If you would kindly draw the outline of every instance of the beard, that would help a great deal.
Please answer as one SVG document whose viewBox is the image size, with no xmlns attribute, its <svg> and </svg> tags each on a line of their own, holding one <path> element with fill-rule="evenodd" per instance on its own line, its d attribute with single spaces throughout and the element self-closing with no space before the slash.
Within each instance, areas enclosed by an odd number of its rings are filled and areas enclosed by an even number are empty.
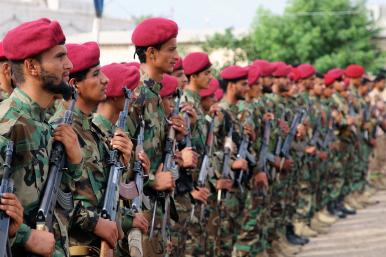
<svg viewBox="0 0 386 257">
<path fill-rule="evenodd" d="M 72 89 L 63 79 L 59 79 L 58 77 L 51 73 L 47 72 L 44 70 L 42 70 L 41 78 L 43 83 L 43 89 L 48 92 L 55 94 L 59 94 L 62 95 L 65 100 L 67 100 L 71 97 L 72 93 Z"/>
<path fill-rule="evenodd" d="M 272 93 L 272 86 L 267 85 L 263 85 L 262 90 L 263 93 L 267 94 L 268 93 Z"/>
<path fill-rule="evenodd" d="M 235 94 L 236 99 L 239 100 L 245 100 L 245 96 L 243 95 L 239 92 Z"/>
<path fill-rule="evenodd" d="M 278 89 L 280 93 L 284 93 L 289 91 L 289 88 L 284 84 L 279 84 Z"/>
</svg>

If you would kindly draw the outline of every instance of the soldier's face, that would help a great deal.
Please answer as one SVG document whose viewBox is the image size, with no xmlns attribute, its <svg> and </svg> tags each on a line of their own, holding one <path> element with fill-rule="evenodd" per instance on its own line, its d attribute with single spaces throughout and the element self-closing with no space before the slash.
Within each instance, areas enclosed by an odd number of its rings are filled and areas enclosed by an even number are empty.
<svg viewBox="0 0 386 257">
<path fill-rule="evenodd" d="M 100 69 L 100 65 L 91 68 L 84 79 L 77 83 L 78 92 L 80 98 L 91 105 L 96 105 L 102 101 L 106 100 L 106 90 L 107 84 L 109 80 Z"/>
<path fill-rule="evenodd" d="M 261 93 L 261 88 L 260 84 L 256 83 L 254 84 L 253 84 L 250 88 L 248 92 L 248 94 L 250 98 L 254 98 L 258 97 Z"/>
<path fill-rule="evenodd" d="M 173 71 L 172 76 L 176 77 L 178 81 L 178 84 L 179 88 L 183 89 L 187 84 L 188 82 L 186 75 L 184 74 L 184 70 L 182 69 L 178 69 L 180 70 Z"/>
<path fill-rule="evenodd" d="M 235 90 L 234 95 L 235 93 L 235 98 L 238 100 L 244 100 L 247 93 L 249 89 L 249 88 L 248 84 L 247 79 L 243 79 L 238 81 L 234 84 L 235 86 Z"/>
<path fill-rule="evenodd" d="M 324 88 L 325 87 L 324 84 L 318 84 L 320 83 L 316 84 L 315 84 L 313 88 L 313 93 L 318 96 L 321 96 Z"/>
<path fill-rule="evenodd" d="M 216 101 L 214 97 L 214 95 L 210 96 L 209 96 L 201 98 L 201 105 L 205 112 L 208 112 L 210 109 L 212 105 L 216 103 Z"/>
<path fill-rule="evenodd" d="M 174 106 L 173 96 L 171 95 L 172 96 L 163 97 L 162 99 L 162 103 L 165 111 L 165 115 L 168 117 L 170 116 L 173 110 Z"/>
<path fill-rule="evenodd" d="M 194 75 L 194 78 L 192 77 L 195 81 L 196 84 L 198 85 L 199 89 L 207 89 L 210 82 L 213 77 L 211 71 L 211 69 L 210 68 L 201 72 L 196 75 Z"/>
<path fill-rule="evenodd" d="M 328 98 L 334 93 L 334 89 L 331 87 L 326 87 L 323 91 L 323 93 L 324 97 Z"/>
<path fill-rule="evenodd" d="M 377 82 L 376 82 L 374 86 L 380 91 L 383 91 L 386 85 L 386 80 L 381 80 Z"/>
<path fill-rule="evenodd" d="M 154 59 L 152 60 L 150 55 L 150 60 L 152 61 L 154 66 L 161 72 L 159 73 L 166 73 L 171 74 L 173 71 L 174 66 L 176 63 L 179 57 L 177 50 L 177 43 L 176 38 L 172 38 L 166 42 L 162 45 L 160 50 L 154 49 Z"/>
<path fill-rule="evenodd" d="M 42 89 L 48 92 L 55 94 L 61 94 L 65 97 L 69 95 L 70 91 L 70 87 L 68 86 L 69 74 L 73 66 L 67 55 L 67 48 L 63 45 L 58 45 L 54 47 L 41 54 L 40 60 L 38 61 L 40 69 L 38 69 L 39 77 L 42 83 Z"/>
<path fill-rule="evenodd" d="M 336 91 L 341 92 L 345 90 L 344 82 L 342 81 L 335 81 L 334 83 L 334 87 Z"/>
</svg>

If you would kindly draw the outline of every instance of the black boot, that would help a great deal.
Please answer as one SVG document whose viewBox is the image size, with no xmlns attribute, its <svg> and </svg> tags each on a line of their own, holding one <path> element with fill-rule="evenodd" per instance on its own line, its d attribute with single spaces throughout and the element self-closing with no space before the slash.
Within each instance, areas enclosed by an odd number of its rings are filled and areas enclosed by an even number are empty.
<svg viewBox="0 0 386 257">
<path fill-rule="evenodd" d="M 289 243 L 296 245 L 304 245 L 310 242 L 308 238 L 299 236 L 294 233 L 294 230 L 292 225 L 288 225 L 286 228 L 286 237 Z"/>
<path fill-rule="evenodd" d="M 339 210 L 338 206 L 336 202 L 331 202 L 327 205 L 327 209 L 330 214 L 338 217 L 342 219 L 345 218 L 346 218 L 346 214 L 340 209 Z"/>
<path fill-rule="evenodd" d="M 337 202 L 336 207 L 338 209 L 343 213 L 347 215 L 354 215 L 356 214 L 356 210 L 354 209 L 349 209 L 344 207 L 344 203 L 342 199 L 341 201 Z"/>
</svg>

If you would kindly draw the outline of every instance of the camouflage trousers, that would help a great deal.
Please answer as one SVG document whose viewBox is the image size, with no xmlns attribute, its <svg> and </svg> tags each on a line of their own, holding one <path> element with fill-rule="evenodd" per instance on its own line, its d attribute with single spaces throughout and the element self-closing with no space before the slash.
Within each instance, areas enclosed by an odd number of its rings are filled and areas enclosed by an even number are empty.
<svg viewBox="0 0 386 257">
<path fill-rule="evenodd" d="M 238 192 L 228 192 L 226 199 L 222 203 L 217 209 L 217 215 L 212 222 L 217 225 L 216 231 L 217 231 L 215 239 L 215 256 L 222 257 L 230 256 L 233 250 L 233 247 L 236 241 L 236 238 L 239 233 L 240 229 L 240 222 L 241 214 L 243 210 L 244 202 L 245 196 Z"/>
<path fill-rule="evenodd" d="M 213 194 L 209 197 L 207 205 L 196 204 L 193 218 L 189 223 L 188 232 L 187 230 L 188 236 L 186 243 L 185 256 L 188 257 L 192 256 L 196 257 L 201 256 L 215 256 L 214 252 L 215 242 L 215 238 L 217 234 L 218 222 L 219 221 L 216 203 L 217 199 L 215 194 Z"/>
<path fill-rule="evenodd" d="M 171 239 L 173 247 L 171 256 L 175 257 L 184 256 L 185 254 L 185 249 L 186 243 L 188 236 L 188 228 L 190 221 L 190 216 L 192 208 L 192 202 L 189 194 L 185 194 L 180 196 L 176 196 L 175 199 L 176 208 L 179 216 L 179 220 L 178 223 L 172 221 L 171 234 Z"/>
<path fill-rule="evenodd" d="M 293 211 L 292 204 L 288 204 L 290 200 L 293 193 L 294 188 L 290 188 L 293 182 L 293 176 L 296 174 L 290 174 L 295 171 L 284 172 L 286 171 L 282 171 L 279 173 L 277 173 L 270 188 L 268 195 L 270 199 L 268 208 L 269 210 L 269 215 L 271 222 L 267 225 L 263 231 L 263 234 L 269 243 L 279 238 L 279 234 L 283 233 L 286 225 L 288 225 L 291 221 L 291 212 Z"/>
<path fill-rule="evenodd" d="M 265 199 L 267 198 L 256 190 L 248 190 L 246 196 L 245 205 L 244 209 L 240 218 L 240 231 L 236 238 L 236 242 L 234 248 L 234 256 L 240 257 L 249 256 L 254 256 L 265 250 L 266 244 L 264 240 L 262 228 L 263 224 L 267 221 L 263 219 L 265 217 L 264 213 Z"/>
</svg>

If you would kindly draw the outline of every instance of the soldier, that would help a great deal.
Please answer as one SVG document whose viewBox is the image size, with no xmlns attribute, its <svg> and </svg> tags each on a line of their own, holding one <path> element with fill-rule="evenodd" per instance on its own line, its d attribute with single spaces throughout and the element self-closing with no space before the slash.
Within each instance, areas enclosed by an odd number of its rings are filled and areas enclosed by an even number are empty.
<svg viewBox="0 0 386 257">
<path fill-rule="evenodd" d="M 166 120 L 166 117 L 159 93 L 164 73 L 171 73 L 178 58 L 176 38 L 178 33 L 178 28 L 176 22 L 163 18 L 149 18 L 137 25 L 132 34 L 132 41 L 136 48 L 136 53 L 139 58 L 141 65 L 141 69 L 140 86 L 135 89 L 134 94 L 139 96 L 142 91 L 145 97 L 145 101 L 143 106 L 133 105 L 128 122 L 132 128 L 136 128 L 140 123 L 140 118 L 139 114 L 142 114 L 145 124 L 145 136 L 144 150 L 152 161 L 150 169 L 149 179 L 145 185 L 145 192 L 150 195 L 155 203 L 163 199 L 159 199 L 157 191 L 161 193 L 171 191 L 175 188 L 175 183 L 171 172 L 161 172 L 164 153 L 164 145 L 166 137 L 166 129 L 171 126 L 175 130 L 177 142 L 183 140 L 186 132 L 186 127 L 183 119 L 179 116 L 174 116 Z M 164 256 L 165 252 L 170 252 L 170 242 L 166 242 L 165 238 L 161 238 L 161 214 L 154 203 L 153 210 L 155 215 L 153 230 L 153 238 L 150 239 L 147 235 L 143 235 L 143 240 L 144 256 Z M 193 155 L 191 152 L 188 157 L 187 163 L 192 162 Z M 146 210 L 148 222 L 151 220 L 150 210 Z M 130 134 L 134 136 L 135 132 L 129 129 Z M 171 212 L 173 218 L 177 219 L 176 215 Z"/>
<path fill-rule="evenodd" d="M 82 166 L 82 158 L 76 134 L 69 125 L 61 125 L 53 132 L 44 117 L 44 112 L 59 94 L 67 93 L 69 88 L 67 84 L 69 73 L 72 67 L 72 63 L 67 56 L 67 51 L 64 45 L 65 37 L 58 22 L 45 19 L 40 19 L 30 22 L 26 22 L 8 32 L 3 40 L 4 54 L 11 64 L 12 76 L 17 87 L 8 99 L 2 102 L 0 115 L 1 135 L 15 142 L 15 153 L 12 164 L 12 178 L 15 184 L 16 193 L 24 208 L 24 222 L 18 230 L 12 248 L 13 256 L 25 256 L 27 251 L 44 256 L 68 256 L 67 228 L 58 219 L 55 211 L 54 234 L 34 229 L 36 213 L 46 183 L 52 139 L 57 140 L 63 143 L 67 156 L 67 165 L 68 171 L 64 172 L 64 179 L 78 179 Z"/>
<path fill-rule="evenodd" d="M 173 68 L 173 71 L 171 75 L 177 78 L 178 80 L 178 85 L 180 89 L 184 89 L 188 82 L 187 78 L 184 72 L 183 61 L 182 57 L 179 57 L 176 63 Z"/>
<path fill-rule="evenodd" d="M 99 60 L 99 45 L 93 41 L 81 45 L 75 44 L 67 44 L 68 55 L 74 66 L 70 74 L 70 85 L 77 90 L 78 96 L 73 115 L 73 127 L 80 141 L 84 163 L 84 168 L 79 179 L 68 182 L 66 186 L 73 194 L 75 208 L 70 215 L 69 219 L 70 252 L 71 256 L 85 256 L 95 254 L 94 250 L 99 248 L 103 239 L 110 246 L 113 250 L 121 236 L 117 223 L 101 217 L 101 207 L 108 177 L 109 168 L 107 164 L 110 145 L 121 152 L 123 165 L 127 166 L 130 160 L 132 144 L 127 135 L 121 130 L 115 131 L 114 136 L 111 140 L 92 122 L 92 113 L 100 103 L 106 99 L 106 88 L 108 80 L 100 69 Z M 63 103 L 50 121 L 54 125 L 60 121 L 68 104 Z M 125 222 L 125 218 L 132 220 L 129 214 L 125 213 L 123 208 L 122 213 L 122 232 L 127 233 L 130 227 L 129 222 Z"/>
<path fill-rule="evenodd" d="M 207 89 L 202 89 L 199 91 L 200 99 L 200 103 L 203 110 L 205 114 L 208 114 L 211 109 L 211 107 L 217 103 L 218 101 L 217 97 L 219 97 L 221 92 L 223 92 L 224 91 L 219 92 L 218 90 L 222 90 L 220 87 L 219 81 L 215 78 L 212 78 L 210 81 Z M 222 96 L 219 98 L 221 101 Z"/>
<path fill-rule="evenodd" d="M 11 79 L 11 73 L 10 64 L 7 60 L 4 54 L 3 45 L 2 41 L 1 43 L 0 41 L 0 102 L 4 100 L 9 97 L 13 90 Z"/>
<path fill-rule="evenodd" d="M 225 94 L 223 98 L 218 105 L 224 113 L 224 118 L 222 122 L 218 124 L 215 133 L 218 143 L 215 154 L 222 166 L 229 166 L 235 174 L 235 178 L 239 177 L 241 172 L 247 173 L 248 167 L 248 163 L 246 159 L 240 158 L 236 158 L 236 154 L 243 135 L 242 131 L 249 136 L 251 143 L 257 138 L 253 128 L 250 124 L 243 126 L 237 122 L 237 116 L 238 112 L 237 103 L 239 100 L 243 100 L 248 88 L 248 69 L 237 66 L 229 66 L 222 70 L 220 74 L 223 80 L 222 84 Z M 228 256 L 233 247 L 240 228 L 240 214 L 242 213 L 243 203 L 245 196 L 245 192 L 240 191 L 241 183 L 235 183 L 225 174 L 218 174 L 218 179 L 216 185 L 216 190 L 226 190 L 229 196 L 222 200 L 222 196 L 219 196 L 219 215 L 218 232 L 216 236 L 216 256 Z M 231 156 L 233 160 L 229 163 L 224 163 L 221 157 L 223 154 L 218 151 L 223 151 L 224 140 L 229 136 L 231 137 L 226 140 L 232 139 L 234 146 L 230 145 L 228 140 L 224 146 L 232 148 Z M 232 135 L 227 135 L 232 128 L 233 132 Z M 235 184 L 239 188 L 233 188 Z M 238 249 L 232 249 L 235 251 Z"/>
<path fill-rule="evenodd" d="M 377 188 L 382 190 L 386 189 L 385 165 L 386 161 L 386 156 L 384 155 L 386 143 L 386 134 L 380 129 L 378 125 L 373 132 L 377 138 L 377 144 L 374 150 L 374 156 L 370 160 L 369 166 L 370 178 L 371 184 Z M 369 94 L 371 101 L 372 106 L 374 106 L 375 110 L 375 114 L 377 117 L 377 124 L 379 124 L 383 119 L 386 109 L 385 104 L 385 100 L 382 94 L 384 91 L 386 83 L 386 78 L 383 73 L 379 73 L 374 80 L 374 88 Z"/>
</svg>

